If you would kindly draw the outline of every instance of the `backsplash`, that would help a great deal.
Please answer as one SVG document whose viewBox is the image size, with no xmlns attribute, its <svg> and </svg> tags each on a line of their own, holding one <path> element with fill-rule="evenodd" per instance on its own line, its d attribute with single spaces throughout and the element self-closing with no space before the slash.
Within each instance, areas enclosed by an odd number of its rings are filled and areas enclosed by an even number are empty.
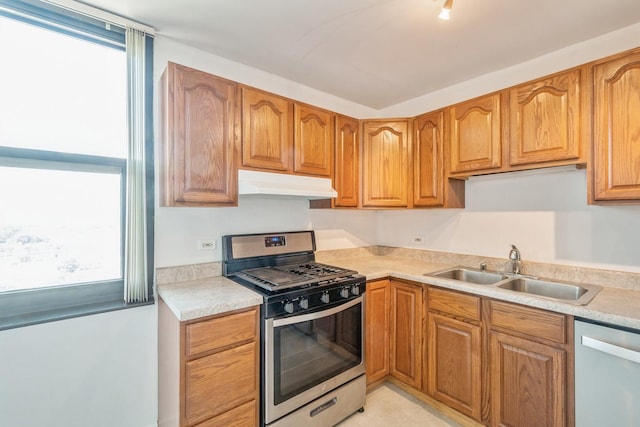
<svg viewBox="0 0 640 427">
<path fill-rule="evenodd" d="M 405 248 L 382 246 L 365 247 L 320 251 L 316 251 L 316 262 L 329 264 L 345 259 L 383 256 L 413 260 L 420 262 L 439 264 L 460 265 L 470 267 L 479 268 L 481 263 L 485 263 L 488 270 L 505 271 L 508 267 L 506 258 L 498 258 Z M 582 283 L 640 291 L 640 274 L 620 271 L 593 269 L 566 265 L 538 263 L 523 260 L 521 264 L 522 273 L 543 278 Z M 222 275 L 221 262 L 207 263 L 160 268 L 156 269 L 156 284 L 160 285 L 198 280 Z"/>
</svg>

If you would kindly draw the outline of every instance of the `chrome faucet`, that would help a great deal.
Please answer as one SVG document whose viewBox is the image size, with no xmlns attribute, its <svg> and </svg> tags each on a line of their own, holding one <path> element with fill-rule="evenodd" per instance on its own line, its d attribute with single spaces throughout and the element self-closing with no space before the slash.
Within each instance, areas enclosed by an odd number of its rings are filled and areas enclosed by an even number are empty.
<svg viewBox="0 0 640 427">
<path fill-rule="evenodd" d="M 510 245 L 511 249 L 509 253 L 509 257 L 511 266 L 511 272 L 514 274 L 520 274 L 521 272 L 521 257 L 520 252 L 516 246 L 512 244 Z"/>
</svg>

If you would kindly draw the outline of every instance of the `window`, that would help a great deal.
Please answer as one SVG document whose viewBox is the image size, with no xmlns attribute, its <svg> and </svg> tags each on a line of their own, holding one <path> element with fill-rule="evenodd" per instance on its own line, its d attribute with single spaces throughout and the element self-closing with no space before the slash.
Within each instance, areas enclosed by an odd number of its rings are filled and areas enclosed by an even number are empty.
<svg viewBox="0 0 640 427">
<path fill-rule="evenodd" d="M 127 179 L 128 134 L 131 126 L 152 127 L 150 117 L 139 125 L 127 125 L 127 60 L 124 29 L 44 3 L 33 1 L 0 0 L 0 52 L 3 62 L 0 72 L 0 167 L 0 329 L 133 306 L 124 302 L 125 262 Z M 152 301 L 153 196 L 144 200 L 146 218 L 147 278 L 145 299 Z M 153 145 L 150 137 L 145 138 L 147 196 L 153 194 Z M 146 86 L 151 87 L 151 39 L 147 37 L 147 68 L 145 72 Z M 149 89 L 144 102 L 152 112 Z"/>
</svg>

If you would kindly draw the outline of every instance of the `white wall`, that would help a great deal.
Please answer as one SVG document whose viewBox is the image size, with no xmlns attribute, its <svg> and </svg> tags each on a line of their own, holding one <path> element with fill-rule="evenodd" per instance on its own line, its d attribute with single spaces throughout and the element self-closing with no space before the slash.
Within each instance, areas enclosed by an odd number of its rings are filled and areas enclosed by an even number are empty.
<svg viewBox="0 0 640 427">
<path fill-rule="evenodd" d="M 520 249 L 523 260 L 627 271 L 640 272 L 640 206 L 607 207 L 603 206 L 588 206 L 586 202 L 586 171 L 573 168 L 551 168 L 539 171 L 489 175 L 470 179 L 466 184 L 466 208 L 462 210 L 451 209 L 433 210 L 390 211 L 380 212 L 378 243 L 384 245 L 416 248 L 502 258 L 507 258 L 510 242 Z M 425 245 L 414 245 L 411 240 L 414 235 L 424 236 Z"/>
<path fill-rule="evenodd" d="M 156 309 L 154 305 L 15 329 L 0 332 L 0 425 L 16 427 L 151 427 L 157 424 L 157 396 Z"/>
</svg>

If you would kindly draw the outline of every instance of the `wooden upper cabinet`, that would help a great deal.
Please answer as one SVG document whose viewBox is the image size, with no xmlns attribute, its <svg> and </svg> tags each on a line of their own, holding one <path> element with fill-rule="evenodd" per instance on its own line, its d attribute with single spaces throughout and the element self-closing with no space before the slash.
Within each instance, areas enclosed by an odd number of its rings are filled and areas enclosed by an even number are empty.
<svg viewBox="0 0 640 427">
<path fill-rule="evenodd" d="M 636 49 L 630 53 L 625 54 L 595 65 L 593 69 L 594 87 L 594 111 L 593 172 L 593 194 L 595 201 L 640 201 L 640 50 Z"/>
<path fill-rule="evenodd" d="M 334 202 L 334 206 L 339 207 L 357 207 L 359 200 L 359 194 L 360 182 L 359 182 L 360 158 L 359 124 L 358 120 L 343 116 L 337 115 L 336 120 L 335 163 L 334 185 L 338 195 Z"/>
<path fill-rule="evenodd" d="M 294 103 L 294 121 L 295 125 L 294 144 L 294 172 L 327 177 L 331 177 L 332 173 L 334 142 L 334 118 L 332 112 L 302 104 Z"/>
<path fill-rule="evenodd" d="M 200 206 L 233 205 L 237 204 L 237 175 L 234 171 L 237 153 L 236 142 L 236 127 L 237 123 L 236 100 L 237 87 L 235 83 L 203 72 L 170 62 L 163 74 L 161 81 L 162 138 L 161 163 L 162 167 L 161 192 L 161 202 L 163 206 Z"/>
<path fill-rule="evenodd" d="M 270 93 L 247 87 L 242 87 L 242 165 L 244 167 L 264 169 L 283 172 L 288 172 L 292 171 L 293 152 L 291 142 L 293 138 L 293 125 L 292 118 L 293 103 L 289 100 Z"/>
<path fill-rule="evenodd" d="M 499 93 L 495 93 L 458 104 L 449 108 L 451 138 L 450 143 L 450 173 L 460 173 L 500 168 L 502 163 L 501 97 Z"/>
<path fill-rule="evenodd" d="M 413 201 L 413 206 L 442 206 L 444 202 L 444 175 L 443 166 L 444 114 L 442 110 L 420 116 L 414 119 L 413 128 L 413 147 L 414 175 L 413 184 L 414 188 Z"/>
<path fill-rule="evenodd" d="M 409 200 L 412 173 L 408 129 L 408 121 L 364 121 L 363 126 L 363 207 L 409 207 Z"/>
<path fill-rule="evenodd" d="M 586 112 L 582 109 L 581 90 L 587 88 L 581 67 L 566 72 L 512 88 L 510 92 L 509 122 L 510 126 L 510 165 L 519 165 L 580 159 L 581 155 L 581 147 L 583 123 L 586 119 Z"/>
</svg>

